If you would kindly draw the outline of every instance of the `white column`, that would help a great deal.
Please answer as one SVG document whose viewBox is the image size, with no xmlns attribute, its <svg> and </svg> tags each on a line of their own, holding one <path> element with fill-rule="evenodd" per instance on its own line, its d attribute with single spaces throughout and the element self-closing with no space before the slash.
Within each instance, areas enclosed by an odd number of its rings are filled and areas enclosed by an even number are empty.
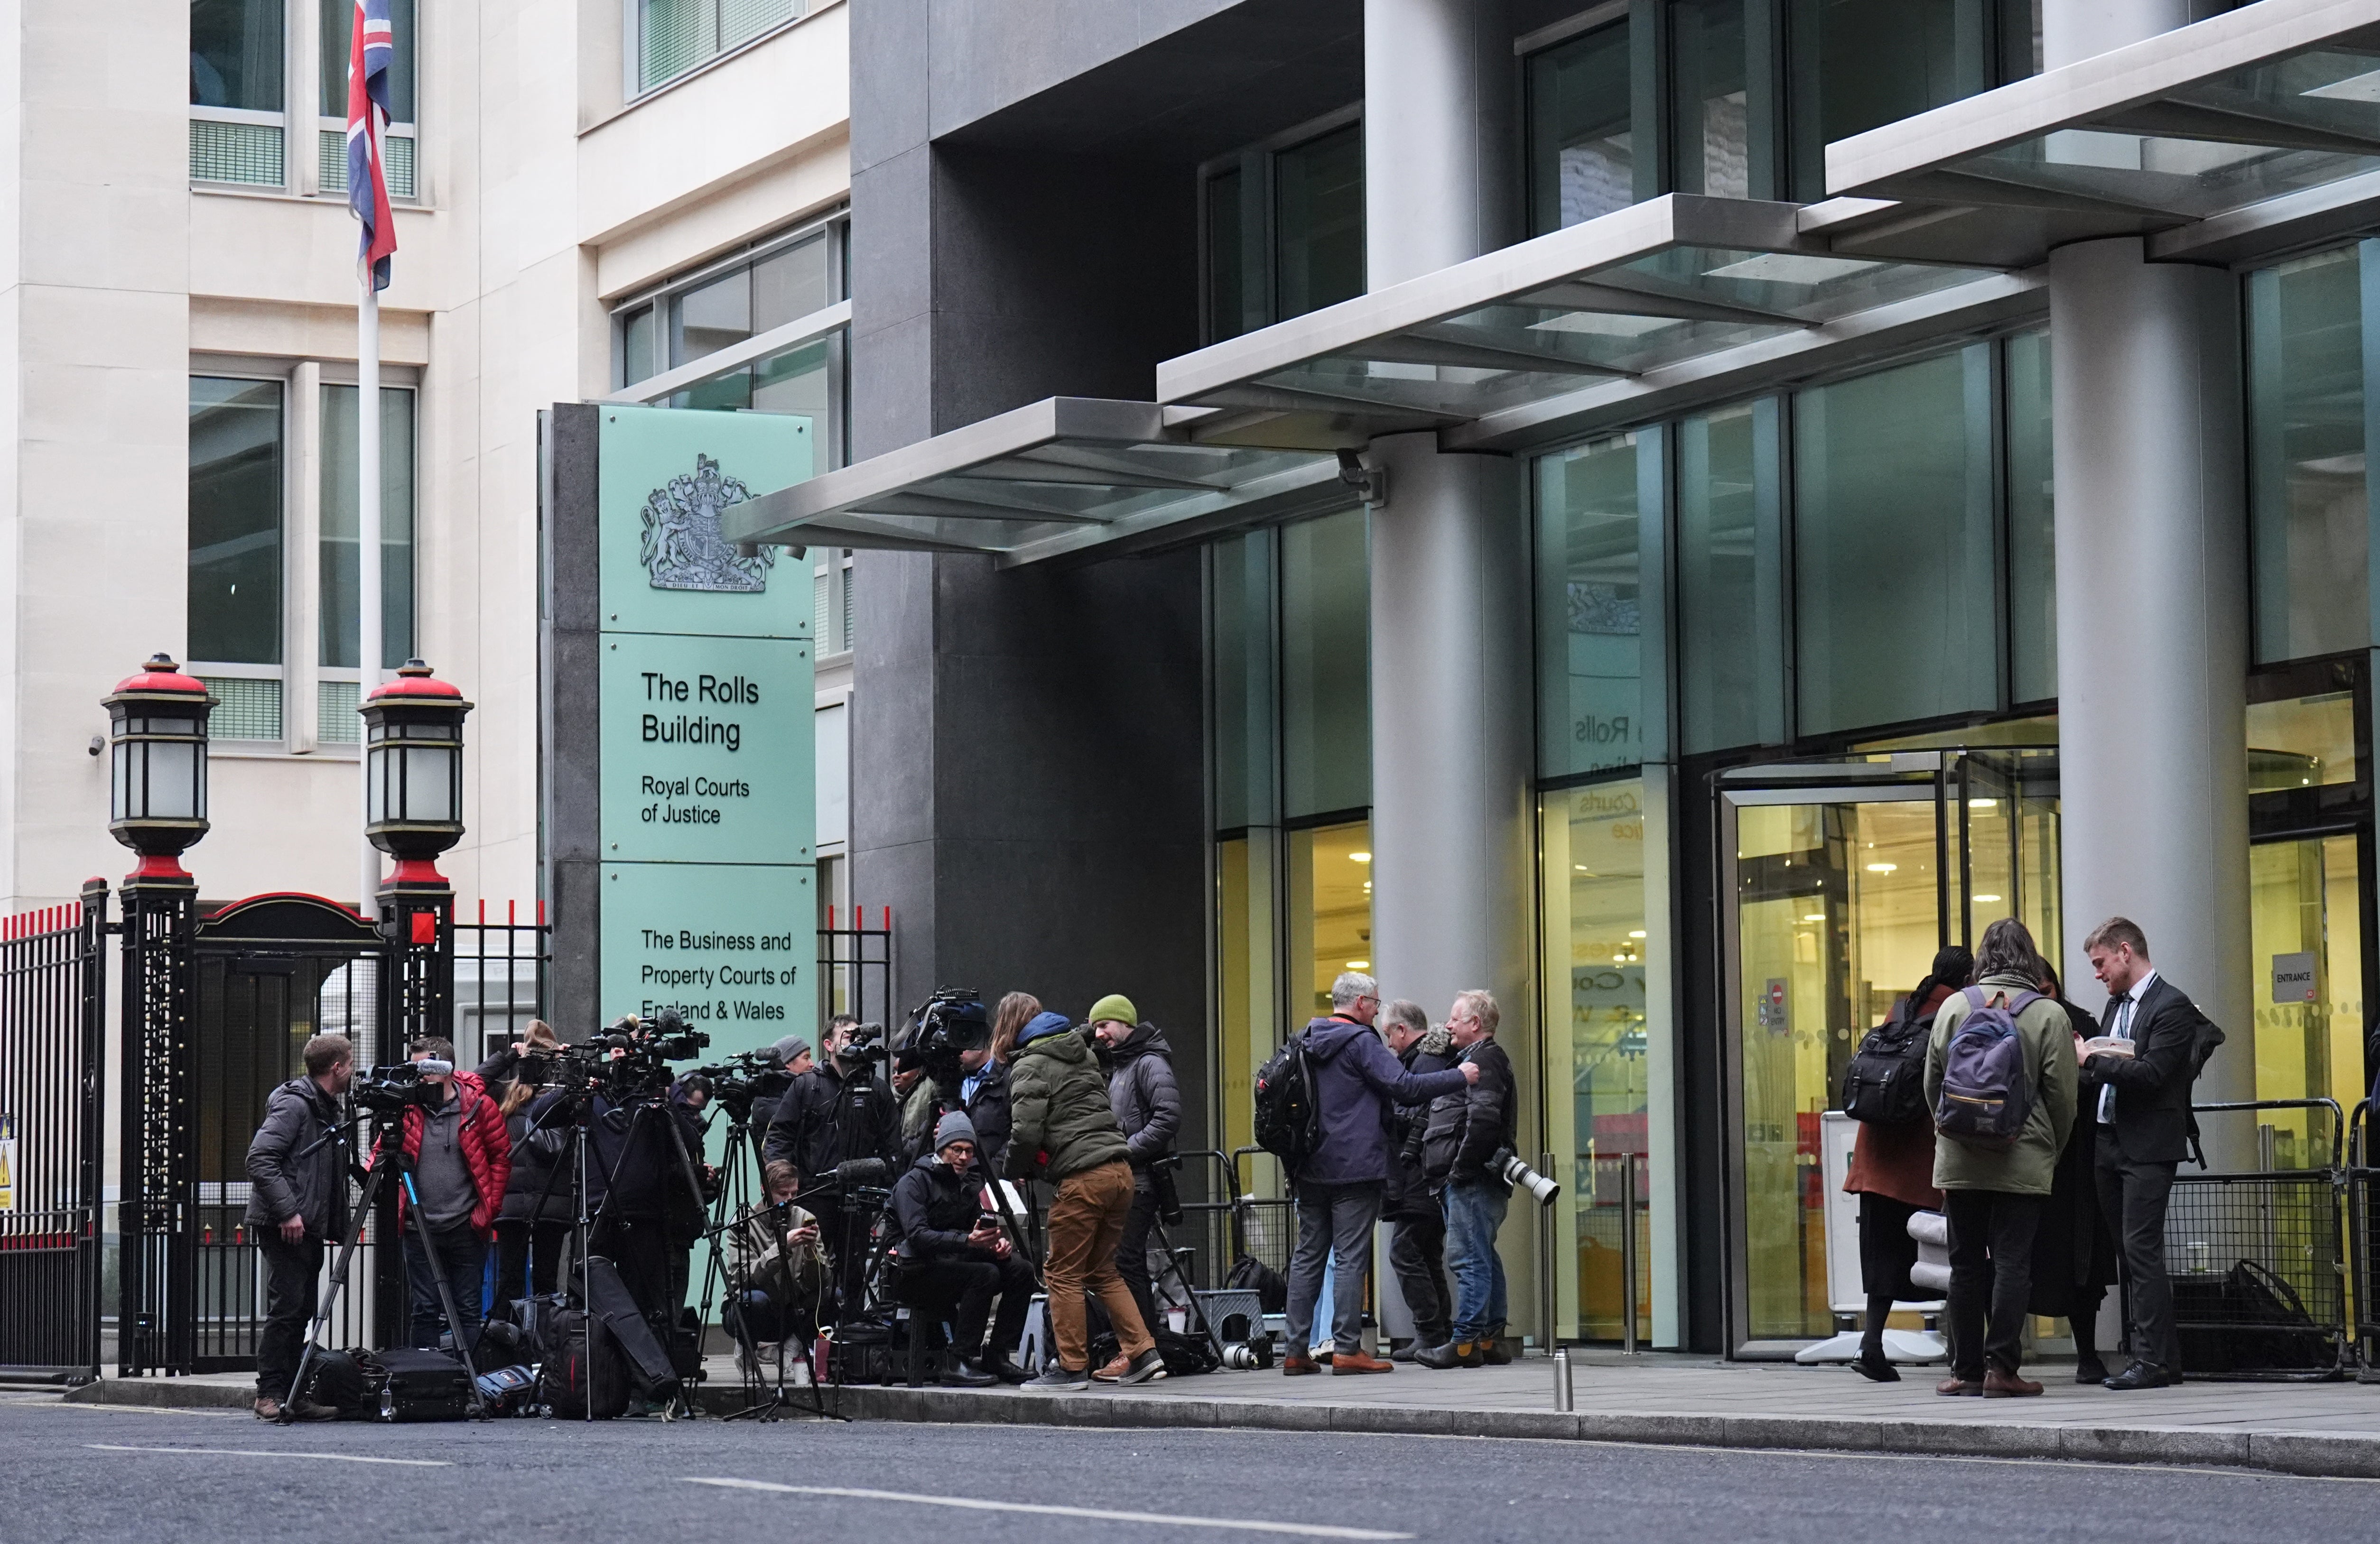
<svg viewBox="0 0 2380 1544">
<path fill-rule="evenodd" d="M 1376 291 L 1496 249 L 1511 238 L 1516 189 L 1511 80 L 1514 67 L 1504 5 L 1476 0 L 1366 0 L 1365 10 L 1365 115 L 1367 288 Z"/>
<path fill-rule="evenodd" d="M 2146 262 L 2138 238 L 2080 242 L 2053 251 L 2050 260 L 2065 959 L 2076 998 L 2092 1007 L 2105 999 L 2090 980 L 2082 938 L 2108 915 L 2126 914 L 2144 929 L 2156 962 L 2230 1037 L 2196 1088 L 2199 1103 L 2254 1097 L 2254 1032 L 2249 909 L 2244 701 L 2248 637 L 2242 384 L 2237 282 L 2224 270 Z M 2045 56 L 2053 67 L 2188 23 L 2185 0 L 2056 0 L 2045 15 Z M 2253 1159 L 2252 1121 L 2208 1122 L 2208 1158 L 2218 1167 Z"/>
</svg>

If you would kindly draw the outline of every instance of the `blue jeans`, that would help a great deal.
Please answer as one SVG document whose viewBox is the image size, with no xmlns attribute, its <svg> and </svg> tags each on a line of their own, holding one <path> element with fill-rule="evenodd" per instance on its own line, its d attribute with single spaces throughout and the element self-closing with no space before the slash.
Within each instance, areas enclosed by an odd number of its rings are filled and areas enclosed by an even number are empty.
<svg viewBox="0 0 2380 1544">
<path fill-rule="evenodd" d="M 468 1225 L 434 1236 L 439 1263 L 455 1299 L 456 1313 L 465 1321 L 455 1328 L 457 1344 L 468 1350 L 476 1345 L 481 1321 L 487 1244 Z M 438 1289 L 438 1274 L 433 1273 L 419 1235 L 409 1218 L 402 1247 L 409 1297 L 411 1345 L 435 1349 L 444 1321 L 443 1306 Z"/>
<path fill-rule="evenodd" d="M 1335 1350 L 1352 1353 L 1360 1348 L 1364 1295 L 1373 1232 L 1382 1201 L 1380 1182 L 1345 1184 L 1298 1183 L 1294 1188 L 1298 1232 L 1288 1274 L 1287 1344 L 1291 1355 L 1307 1354 L 1327 1261 L 1332 1280 L 1331 1323 Z"/>
<path fill-rule="evenodd" d="M 1483 1177 L 1451 1179 L 1442 1194 L 1446 1218 L 1446 1263 L 1453 1281 L 1454 1309 L 1450 1338 L 1456 1343 L 1483 1341 L 1501 1332 L 1507 1316 L 1507 1286 L 1505 1271 L 1496 1248 L 1497 1236 L 1505 1216 L 1512 1192 L 1499 1181 Z"/>
</svg>

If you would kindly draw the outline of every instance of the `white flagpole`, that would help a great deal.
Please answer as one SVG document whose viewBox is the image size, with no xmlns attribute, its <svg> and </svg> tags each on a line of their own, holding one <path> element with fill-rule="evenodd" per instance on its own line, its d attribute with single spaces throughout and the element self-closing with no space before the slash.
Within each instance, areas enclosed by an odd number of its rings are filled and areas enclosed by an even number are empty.
<svg viewBox="0 0 2380 1544">
<path fill-rule="evenodd" d="M 357 413 L 358 479 L 358 581 L 359 704 L 381 681 L 382 658 L 382 507 L 379 307 L 370 264 L 360 264 Z M 376 897 L 382 875 L 382 854 L 366 838 L 360 857 L 361 914 L 370 919 L 378 918 Z M 370 821 L 370 761 L 358 718 L 360 776 L 365 822 Z"/>
</svg>

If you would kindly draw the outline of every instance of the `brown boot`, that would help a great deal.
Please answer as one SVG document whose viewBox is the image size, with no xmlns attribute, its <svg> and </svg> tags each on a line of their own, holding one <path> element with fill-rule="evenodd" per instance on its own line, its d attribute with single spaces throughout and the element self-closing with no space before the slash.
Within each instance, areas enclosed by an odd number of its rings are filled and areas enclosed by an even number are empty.
<svg viewBox="0 0 2380 1544">
<path fill-rule="evenodd" d="M 1994 1368 L 1987 1370 L 1982 1388 L 1983 1398 L 2029 1397 L 2043 1394 L 2044 1387 L 2040 1382 L 2024 1380 L 2016 1373 Z"/>
<path fill-rule="evenodd" d="M 1964 1380 L 1955 1373 L 1937 1383 L 1937 1393 L 1948 1396 L 1980 1396 L 1985 1391 L 1984 1381 Z"/>
<path fill-rule="evenodd" d="M 1349 1374 L 1387 1373 L 1395 1370 L 1392 1363 L 1376 1358 L 1359 1350 L 1336 1352 L 1332 1365 L 1333 1375 Z"/>
<path fill-rule="evenodd" d="M 272 1396 L 259 1396 L 254 1400 L 253 1407 L 255 1416 L 261 1420 L 277 1421 L 282 1415 L 282 1401 Z"/>
<path fill-rule="evenodd" d="M 1281 1367 L 1282 1374 L 1289 1376 L 1318 1374 L 1319 1367 L 1309 1354 L 1303 1352 L 1293 1352 L 1284 1357 Z"/>
</svg>

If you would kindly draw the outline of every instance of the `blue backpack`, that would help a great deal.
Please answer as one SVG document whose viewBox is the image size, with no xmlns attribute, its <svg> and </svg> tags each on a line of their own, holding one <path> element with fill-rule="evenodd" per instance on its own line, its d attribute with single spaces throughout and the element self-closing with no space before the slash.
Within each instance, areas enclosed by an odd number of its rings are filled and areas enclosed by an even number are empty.
<svg viewBox="0 0 2380 1544">
<path fill-rule="evenodd" d="M 2014 1144 L 2034 1105 L 2033 1080 L 2028 1075 L 2017 1018 L 2044 995 L 2026 991 L 2010 1001 L 2003 991 L 1988 1000 L 1982 987 L 1968 987 L 1964 993 L 1970 1008 L 1951 1035 L 1945 1049 L 1940 1087 L 1935 1111 L 1936 1128 L 1942 1135 L 1977 1148 L 2004 1151 Z"/>
</svg>

